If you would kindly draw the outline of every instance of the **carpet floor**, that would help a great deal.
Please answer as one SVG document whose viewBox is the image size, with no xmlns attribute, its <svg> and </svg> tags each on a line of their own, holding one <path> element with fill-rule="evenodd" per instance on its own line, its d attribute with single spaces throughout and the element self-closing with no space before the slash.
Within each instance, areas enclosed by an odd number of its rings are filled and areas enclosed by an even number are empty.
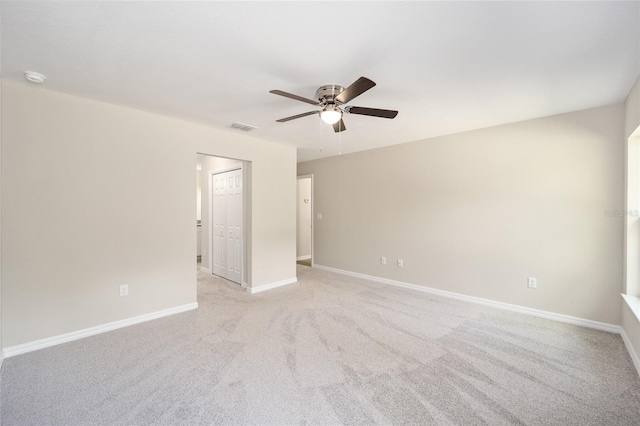
<svg viewBox="0 0 640 426">
<path fill-rule="evenodd" d="M 68 425 L 229 424 L 248 425 L 337 424 L 540 425 L 640 425 L 640 379 L 619 335 L 496 309 L 298 266 L 298 283 L 250 296 L 234 283 L 199 273 L 199 309 L 7 359 L 1 373 L 1 425 Z"/>
</svg>

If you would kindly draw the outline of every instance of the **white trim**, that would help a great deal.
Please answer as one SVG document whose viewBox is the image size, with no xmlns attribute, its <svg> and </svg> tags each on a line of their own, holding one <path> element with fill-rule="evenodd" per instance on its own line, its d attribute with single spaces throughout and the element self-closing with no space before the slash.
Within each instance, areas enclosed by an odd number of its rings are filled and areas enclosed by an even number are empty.
<svg viewBox="0 0 640 426">
<path fill-rule="evenodd" d="M 621 326 L 556 313 L 500 302 L 432 288 L 363 274 L 329 267 L 314 263 L 314 267 L 320 269 L 391 285 L 438 295 L 454 299 L 466 301 L 487 306 L 530 315 L 562 322 L 591 328 L 619 334 L 621 330 Z"/>
<path fill-rule="evenodd" d="M 234 163 L 227 166 L 209 170 L 210 175 L 211 174 L 220 174 L 228 172 L 237 170 L 241 170 L 243 167 L 243 163 L 241 162 L 237 162 L 239 163 Z"/>
<path fill-rule="evenodd" d="M 198 307 L 198 302 L 188 304 L 179 306 L 134 317 L 127 319 L 111 322 L 97 326 L 84 329 L 27 343 L 4 348 L 3 353 L 4 357 L 7 358 L 72 341 L 110 331 L 140 323 L 176 314 L 195 309 Z"/>
<path fill-rule="evenodd" d="M 297 261 L 311 259 L 311 255 L 307 255 L 303 256 L 300 256 L 296 258 Z"/>
<path fill-rule="evenodd" d="M 637 372 L 640 376 L 640 358 L 636 352 L 624 329 L 625 328 L 620 327 L 620 334 L 622 338 L 632 360 Z"/>
<path fill-rule="evenodd" d="M 204 267 L 201 266 L 200 269 L 201 272 L 209 274 L 213 274 L 212 273 L 208 268 Z"/>
<path fill-rule="evenodd" d="M 636 319 L 640 322 L 640 298 L 638 297 L 625 294 L 621 294 L 621 295 L 627 304 L 632 313 L 634 314 Z"/>
<path fill-rule="evenodd" d="M 253 294 L 264 291 L 279 287 L 297 282 L 297 277 L 292 277 L 294 278 L 287 279 L 272 283 L 268 284 L 261 285 L 256 287 L 248 287 L 247 290 L 249 293 Z"/>
<path fill-rule="evenodd" d="M 208 200 L 208 216 L 207 233 L 208 247 L 207 245 L 208 253 L 208 265 L 212 268 L 207 269 L 208 273 L 212 274 L 213 268 L 213 230 L 212 232 L 213 226 L 213 175 L 210 170 L 207 177 L 208 181 L 208 192 L 207 196 Z"/>
</svg>

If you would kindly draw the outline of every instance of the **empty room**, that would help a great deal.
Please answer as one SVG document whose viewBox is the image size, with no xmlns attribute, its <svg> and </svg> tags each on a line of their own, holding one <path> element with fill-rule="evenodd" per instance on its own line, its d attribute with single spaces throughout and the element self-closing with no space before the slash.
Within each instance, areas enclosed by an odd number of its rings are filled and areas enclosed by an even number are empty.
<svg viewBox="0 0 640 426">
<path fill-rule="evenodd" d="M 640 1 L 504 2 L 443 2 L 1 1 L 0 14 L 0 425 L 288 425 L 292 424 L 535 425 L 639 425 L 640 416 Z"/>
</svg>

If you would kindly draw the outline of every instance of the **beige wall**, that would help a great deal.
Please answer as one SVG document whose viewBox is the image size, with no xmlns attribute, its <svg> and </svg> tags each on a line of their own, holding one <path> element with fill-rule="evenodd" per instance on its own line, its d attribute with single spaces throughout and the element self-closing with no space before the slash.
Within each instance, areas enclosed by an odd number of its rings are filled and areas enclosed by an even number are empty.
<svg viewBox="0 0 640 426">
<path fill-rule="evenodd" d="M 314 174 L 314 213 L 322 213 L 324 219 L 315 221 L 314 261 L 321 265 L 613 324 L 620 324 L 620 294 L 622 286 L 623 217 L 606 217 L 605 210 L 623 210 L 624 104 L 610 106 L 463 133 L 299 164 L 298 175 Z M 527 288 L 527 277 L 537 277 L 539 286 L 535 290 Z M 396 266 L 397 258 L 405 260 L 403 269 Z M 381 265 L 380 256 L 387 256 L 387 265 Z"/>
<path fill-rule="evenodd" d="M 311 182 L 311 178 L 303 178 L 297 180 L 297 258 L 311 256 Z M 310 201 L 308 203 L 304 202 L 306 198 Z"/>
<path fill-rule="evenodd" d="M 196 250 L 195 215 L 196 152 L 243 159 L 252 163 L 252 205 L 256 212 L 252 217 L 251 262 L 251 286 L 257 286 L 295 277 L 295 199 L 296 153 L 294 148 L 256 140 L 244 134 L 217 130 L 179 120 L 45 90 L 39 87 L 3 80 L 2 233 L 3 336 L 5 348 L 11 346 L 194 302 L 196 298 Z M 119 297 L 119 284 L 129 284 L 129 297 Z"/>
</svg>

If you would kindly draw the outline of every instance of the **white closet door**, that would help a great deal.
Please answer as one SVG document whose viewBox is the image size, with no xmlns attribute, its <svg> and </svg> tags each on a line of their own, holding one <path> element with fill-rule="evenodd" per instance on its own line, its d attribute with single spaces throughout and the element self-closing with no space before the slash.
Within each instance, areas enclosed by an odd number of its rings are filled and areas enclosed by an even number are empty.
<svg viewBox="0 0 640 426">
<path fill-rule="evenodd" d="M 227 270 L 225 278 L 229 279 L 235 282 L 241 283 L 242 253 L 242 170 L 235 170 L 224 174 L 227 175 L 226 198 L 227 218 L 226 223 L 227 230 L 226 234 L 227 242 L 226 252 L 227 256 Z"/>
<path fill-rule="evenodd" d="M 213 273 L 237 283 L 241 283 L 243 249 L 242 244 L 243 239 L 242 234 L 243 214 L 242 169 L 212 175 L 212 243 Z"/>
<path fill-rule="evenodd" d="M 224 276 L 226 263 L 225 258 L 225 250 L 223 250 L 226 231 L 225 215 L 226 193 L 225 186 L 226 180 L 223 174 L 217 174 L 212 177 L 212 242 L 213 274 Z"/>
</svg>

